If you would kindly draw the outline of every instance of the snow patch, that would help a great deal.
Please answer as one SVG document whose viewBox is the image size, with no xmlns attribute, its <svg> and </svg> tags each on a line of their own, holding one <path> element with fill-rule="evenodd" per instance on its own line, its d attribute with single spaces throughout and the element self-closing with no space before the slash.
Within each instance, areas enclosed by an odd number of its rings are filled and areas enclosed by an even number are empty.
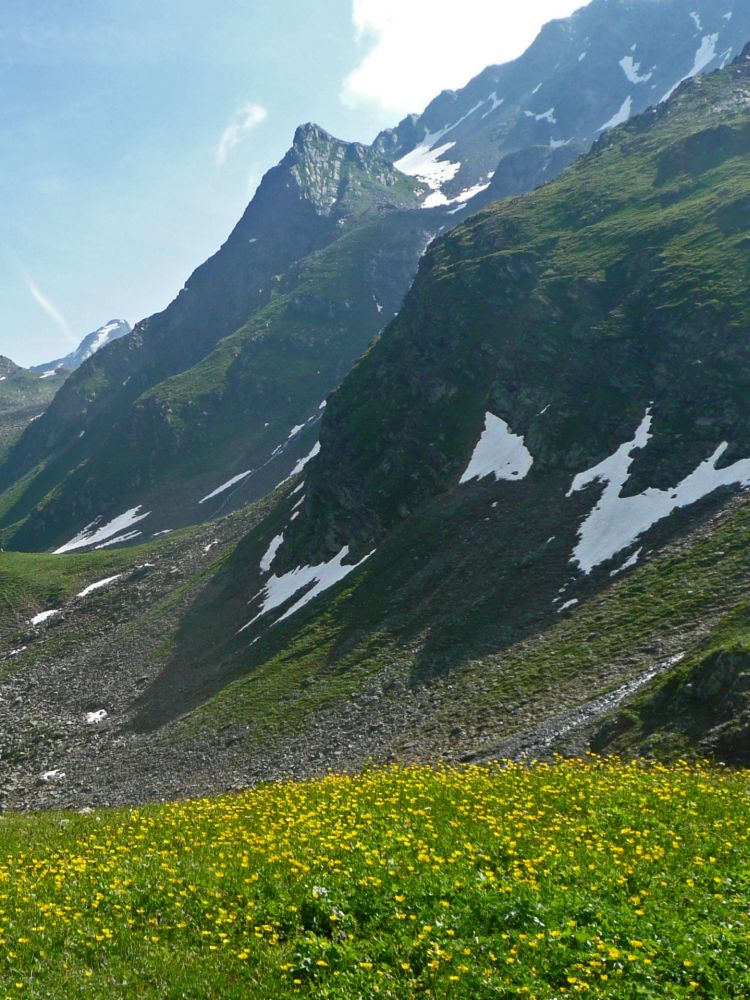
<svg viewBox="0 0 750 1000">
<path fill-rule="evenodd" d="M 610 577 L 614 577 L 622 573 L 636 565 L 644 548 L 640 547 L 620 566 L 618 567 L 610 573 Z"/>
<path fill-rule="evenodd" d="M 473 479 L 482 479 L 493 474 L 496 480 L 521 480 L 527 475 L 533 463 L 533 458 L 525 446 L 523 437 L 512 433 L 507 423 L 490 412 L 486 412 L 484 430 L 475 448 L 469 463 L 459 482 L 463 484 Z"/>
<path fill-rule="evenodd" d="M 421 143 L 394 163 L 395 168 L 409 176 L 413 176 L 425 183 L 434 191 L 438 191 L 447 183 L 455 177 L 461 167 L 461 162 L 454 163 L 450 161 L 440 159 L 457 144 L 453 141 L 438 145 L 445 136 L 456 128 L 487 102 L 483 99 L 455 122 L 434 133 L 427 131 Z M 443 203 L 429 195 L 430 204 L 422 207 L 436 207 Z"/>
<path fill-rule="evenodd" d="M 487 100 L 492 102 L 491 107 L 482 115 L 482 119 L 486 118 L 500 106 L 504 103 L 504 98 L 498 98 L 495 91 Z"/>
<path fill-rule="evenodd" d="M 268 581 L 261 592 L 264 596 L 259 613 L 239 631 L 242 632 L 267 613 L 281 606 L 305 587 L 309 588 L 290 608 L 273 623 L 274 625 L 292 616 L 297 611 L 320 594 L 342 580 L 366 561 L 374 552 L 370 552 L 357 563 L 345 565 L 344 561 L 349 553 L 349 546 L 344 546 L 337 555 L 327 562 L 312 566 L 301 566 L 279 577 L 274 574 Z"/>
<path fill-rule="evenodd" d="M 273 538 L 268 547 L 260 562 L 260 569 L 264 574 L 269 572 L 276 555 L 284 540 L 284 534 L 283 532 Z"/>
<path fill-rule="evenodd" d="M 618 126 L 628 121 L 632 112 L 632 97 L 628 96 L 623 103 L 619 110 L 610 119 L 597 129 L 597 133 L 609 130 Z"/>
<path fill-rule="evenodd" d="M 231 487 L 245 479 L 252 474 L 254 470 L 250 469 L 233 477 L 202 498 L 198 503 L 202 504 L 210 500 L 231 488 Z"/>
<path fill-rule="evenodd" d="M 698 12 L 694 11 L 690 12 L 690 16 L 694 22 L 698 32 L 702 32 L 703 28 L 700 16 Z"/>
<path fill-rule="evenodd" d="M 39 777 L 42 782 L 47 783 L 51 783 L 61 781 L 65 779 L 66 775 L 64 770 L 57 768 L 59 769 L 52 769 L 41 773 Z"/>
<path fill-rule="evenodd" d="M 86 713 L 86 725 L 95 725 L 104 721 L 108 716 L 108 712 L 104 709 L 97 710 Z"/>
<path fill-rule="evenodd" d="M 557 609 L 557 613 L 561 613 L 571 608 L 579 603 L 579 599 L 571 599 L 563 604 Z"/>
<path fill-rule="evenodd" d="M 316 443 L 308 454 L 299 460 L 284 481 L 285 482 L 292 478 L 304 469 L 307 464 L 320 453 L 320 442 L 316 442 Z"/>
<path fill-rule="evenodd" d="M 49 371 L 42 372 L 39 376 L 40 379 L 46 379 L 55 375 L 56 374 L 55 370 L 47 370 Z"/>
<path fill-rule="evenodd" d="M 457 144 L 453 142 L 449 142 L 442 145 L 435 145 L 444 134 L 445 130 L 438 133 L 427 133 L 421 144 L 403 157 L 394 163 L 395 168 L 409 176 L 414 176 L 434 190 L 438 190 L 445 184 L 454 178 L 460 169 L 461 164 L 439 159 Z"/>
<path fill-rule="evenodd" d="M 43 623 L 53 616 L 59 614 L 61 609 L 54 609 L 42 612 L 33 617 L 29 620 L 29 624 L 36 625 Z"/>
<path fill-rule="evenodd" d="M 424 208 L 442 207 L 452 205 L 457 205 L 457 207 L 447 214 L 454 214 L 466 207 L 467 203 L 477 195 L 485 190 L 489 188 L 491 179 L 494 175 L 494 171 L 488 175 L 489 179 L 478 183 L 469 188 L 465 189 L 451 199 L 447 198 L 442 192 L 436 191 L 429 195 L 423 202 L 421 207 Z"/>
<path fill-rule="evenodd" d="M 632 56 L 626 56 L 618 62 L 629 82 L 637 84 L 646 82 L 652 78 L 653 72 L 643 75 L 639 74 L 641 64 L 635 62 Z"/>
<path fill-rule="evenodd" d="M 134 539 L 141 536 L 142 532 L 139 530 L 135 530 L 115 537 L 99 544 L 94 547 L 98 550 L 120 544 Z"/>
<path fill-rule="evenodd" d="M 554 106 L 540 114 L 535 114 L 534 112 L 527 110 L 523 113 L 528 117 L 532 117 L 537 121 L 547 121 L 552 124 L 556 124 L 557 122 L 555 116 L 555 109 Z"/>
<path fill-rule="evenodd" d="M 716 58 L 716 45 L 719 38 L 719 33 L 703 36 L 701 44 L 695 55 L 693 66 L 689 73 L 676 82 L 664 95 L 661 99 L 659 103 L 665 102 L 684 81 L 698 74 L 709 65 L 712 60 Z"/>
<path fill-rule="evenodd" d="M 113 519 L 105 525 L 98 527 L 101 517 L 94 520 L 72 539 L 56 550 L 54 554 L 62 554 L 80 548 L 91 546 L 100 547 L 96 544 L 106 540 L 148 517 L 151 511 L 139 515 L 142 505 L 138 505 Z M 115 544 L 113 539 L 109 544 Z M 133 537 L 133 533 L 128 537 Z"/>
<path fill-rule="evenodd" d="M 625 497 L 620 495 L 629 477 L 634 451 L 644 449 L 651 437 L 652 417 L 648 409 L 632 440 L 621 445 L 616 452 L 591 469 L 576 475 L 567 496 L 597 481 L 606 484 L 598 503 L 580 526 L 572 559 L 585 574 L 631 545 L 644 533 L 677 509 L 689 506 L 723 486 L 737 486 L 746 487 L 750 485 L 750 459 L 742 459 L 727 467 L 719 469 L 717 463 L 729 445 L 723 441 L 712 454 L 674 488 L 665 490 L 650 487 L 641 494 Z"/>
<path fill-rule="evenodd" d="M 90 594 L 112 583 L 121 578 L 122 574 L 119 574 L 103 579 L 89 585 L 76 595 L 79 598 L 84 598 Z"/>
</svg>

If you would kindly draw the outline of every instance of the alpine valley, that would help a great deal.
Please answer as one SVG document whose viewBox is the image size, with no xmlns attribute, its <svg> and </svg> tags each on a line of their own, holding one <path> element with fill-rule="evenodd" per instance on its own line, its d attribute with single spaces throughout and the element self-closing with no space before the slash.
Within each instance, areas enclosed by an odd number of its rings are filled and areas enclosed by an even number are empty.
<svg viewBox="0 0 750 1000">
<path fill-rule="evenodd" d="M 385 761 L 466 762 L 593 750 L 665 757 L 705 755 L 730 764 L 750 764 L 750 134 L 750 12 L 746 0 L 594 0 L 570 18 L 549 23 L 519 60 L 487 68 L 458 92 L 446 92 L 367 146 L 338 140 L 315 124 L 301 125 L 285 158 L 269 172 L 223 247 L 192 274 L 172 304 L 133 327 L 114 320 L 86 339 L 75 353 L 30 373 L 0 358 L 0 804 L 14 808 L 116 804 L 207 793 L 284 776 L 303 777 Z"/>
</svg>

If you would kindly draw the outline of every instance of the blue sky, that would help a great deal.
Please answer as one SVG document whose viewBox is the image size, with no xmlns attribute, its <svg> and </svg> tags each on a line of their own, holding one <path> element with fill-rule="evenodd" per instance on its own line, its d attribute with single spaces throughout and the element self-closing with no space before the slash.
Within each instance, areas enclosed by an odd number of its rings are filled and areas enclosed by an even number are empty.
<svg viewBox="0 0 750 1000">
<path fill-rule="evenodd" d="M 528 0 L 520 12 L 501 0 L 166 0 L 4 0 L 0 12 L 0 192 L 2 196 L 0 291 L 0 352 L 23 364 L 39 363 L 66 352 L 89 331 L 116 316 L 133 322 L 166 306 L 195 267 L 219 247 L 239 217 L 262 174 L 285 154 L 297 123 L 315 121 L 342 138 L 370 141 L 379 129 L 395 123 L 408 111 L 418 111 L 442 88 L 460 86 L 485 65 L 518 56 L 545 20 L 571 13 L 583 0 Z"/>
</svg>

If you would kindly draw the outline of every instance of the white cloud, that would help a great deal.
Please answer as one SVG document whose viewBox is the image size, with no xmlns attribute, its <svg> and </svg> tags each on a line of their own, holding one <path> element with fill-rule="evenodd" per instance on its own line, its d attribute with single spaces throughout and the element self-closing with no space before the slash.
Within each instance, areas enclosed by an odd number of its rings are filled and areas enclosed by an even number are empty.
<svg viewBox="0 0 750 1000">
<path fill-rule="evenodd" d="M 33 279 L 25 270 L 21 268 L 21 273 L 32 296 L 45 313 L 46 313 L 55 324 L 61 333 L 73 347 L 77 347 L 79 342 L 73 333 L 67 321 L 60 311 L 40 290 Z"/>
<path fill-rule="evenodd" d="M 443 89 L 458 89 L 487 65 L 505 62 L 521 54 L 547 20 L 570 15 L 576 9 L 587 4 L 589 0 L 531 0 L 512 6 L 503 0 L 464 0 L 457 6 L 454 0 L 352 0 L 352 17 L 356 35 L 363 52 L 361 62 L 344 81 L 341 97 L 344 103 L 353 107 L 370 103 L 396 114 L 419 111 Z"/>
<path fill-rule="evenodd" d="M 223 165 L 226 161 L 230 151 L 240 143 L 247 133 L 267 119 L 267 109 L 258 103 L 248 103 L 239 108 L 230 124 L 223 131 L 215 152 L 216 161 L 218 165 Z"/>
</svg>

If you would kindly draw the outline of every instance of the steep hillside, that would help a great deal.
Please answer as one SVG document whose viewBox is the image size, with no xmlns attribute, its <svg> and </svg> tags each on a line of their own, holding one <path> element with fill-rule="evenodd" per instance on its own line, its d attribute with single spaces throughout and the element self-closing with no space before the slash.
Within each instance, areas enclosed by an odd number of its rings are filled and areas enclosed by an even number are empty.
<svg viewBox="0 0 750 1000">
<path fill-rule="evenodd" d="M 555 177 L 602 133 L 669 93 L 686 76 L 725 64 L 750 34 L 750 12 L 737 0 L 595 0 L 573 17 L 547 26 L 525 55 L 508 65 L 488 68 L 461 91 L 441 94 L 422 114 L 379 136 L 371 147 L 340 142 L 312 124 L 298 129 L 291 152 L 268 175 L 227 243 L 189 279 L 182 293 L 165 311 L 138 324 L 134 333 L 85 363 L 45 417 L 27 431 L 0 467 L 0 537 L 7 548 L 59 548 L 75 539 L 78 546 L 136 510 L 139 537 L 191 523 L 240 506 L 279 484 L 316 447 L 319 407 L 401 303 L 429 239 L 490 200 L 525 192 Z"/>
<path fill-rule="evenodd" d="M 40 417 L 69 373 L 48 368 L 41 373 L 21 368 L 9 359 L 0 356 L 0 460 L 32 421 Z"/>
<path fill-rule="evenodd" d="M 92 521 L 98 526 L 149 498 L 146 513 L 157 507 L 148 526 L 151 533 L 205 517 L 225 500 L 223 484 L 251 478 L 250 472 L 273 464 L 273 477 L 255 476 L 250 488 L 256 496 L 285 477 L 314 442 L 301 429 L 317 420 L 321 403 L 399 303 L 435 224 L 417 210 L 424 188 L 360 145 L 341 143 L 313 125 L 299 128 L 292 151 L 265 178 L 247 211 L 225 245 L 193 275 L 172 305 L 84 363 L 46 416 L 24 436 L 0 470 L 0 486 L 15 487 L 5 498 L 2 520 L 8 544 L 26 549 L 64 543 Z"/>
<path fill-rule="evenodd" d="M 635 698 L 628 699 L 621 710 L 596 729 L 591 738 L 592 747 L 600 752 L 630 754 L 637 752 L 660 757 L 696 754 L 746 766 L 750 765 L 750 603 L 743 601 L 713 628 L 692 655 L 681 661 L 679 668 L 659 677 Z"/>
<path fill-rule="evenodd" d="M 378 137 L 374 147 L 395 161 L 399 169 L 424 179 L 433 189 L 428 202 L 433 205 L 450 204 L 457 213 L 466 207 L 468 194 L 476 195 L 472 205 L 525 192 L 553 178 L 605 131 L 667 98 L 686 77 L 726 66 L 750 38 L 750 8 L 741 0 L 595 0 L 569 18 L 548 23 L 528 50 L 516 61 L 487 68 L 461 90 L 441 93 L 420 116 L 412 115 Z"/>
<path fill-rule="evenodd" d="M 389 662 L 408 662 L 412 682 L 428 681 L 554 633 L 555 623 L 691 528 L 710 519 L 749 478 L 747 254 L 750 187 L 750 60 L 748 54 L 725 71 L 683 85 L 669 102 L 612 133 L 559 180 L 530 196 L 488 210 L 432 246 L 403 309 L 328 403 L 321 427 L 321 453 L 306 468 L 304 482 L 237 551 L 185 625 L 180 655 L 154 691 L 149 719 L 169 711 L 171 685 L 194 686 L 196 701 L 246 669 L 249 708 L 267 681 L 277 693 L 280 671 L 290 678 L 289 699 L 299 706 L 301 677 L 312 669 L 324 702 L 341 696 L 369 667 L 381 672 Z M 639 617 L 615 639 L 625 645 L 651 619 L 649 607 L 640 603 L 629 612 Z M 713 558 L 745 541 L 724 533 Z M 560 696 L 559 671 L 546 659 L 540 666 L 555 677 L 554 696 Z M 707 615 L 705 594 L 694 610 L 697 622 Z M 683 605 L 675 591 L 667 618 Z M 650 592 L 666 583 L 657 573 Z M 735 600 L 745 593 L 740 575 Z"/>
<path fill-rule="evenodd" d="M 255 506 L 124 552 L 61 556 L 14 554 L 9 566 L 0 691 L 0 753 L 6 765 L 0 795 L 7 806 L 82 805 L 207 792 L 273 778 L 361 767 L 371 760 L 479 760 L 596 748 L 675 755 L 708 752 L 729 763 L 747 763 L 747 610 L 750 600 L 750 464 L 747 245 L 750 233 L 750 48 L 739 62 L 718 73 L 683 84 L 667 103 L 612 132 L 558 181 L 528 196 L 489 209 L 431 245 L 404 307 L 329 400 L 321 422 L 321 449 L 302 472 Z"/>
</svg>

